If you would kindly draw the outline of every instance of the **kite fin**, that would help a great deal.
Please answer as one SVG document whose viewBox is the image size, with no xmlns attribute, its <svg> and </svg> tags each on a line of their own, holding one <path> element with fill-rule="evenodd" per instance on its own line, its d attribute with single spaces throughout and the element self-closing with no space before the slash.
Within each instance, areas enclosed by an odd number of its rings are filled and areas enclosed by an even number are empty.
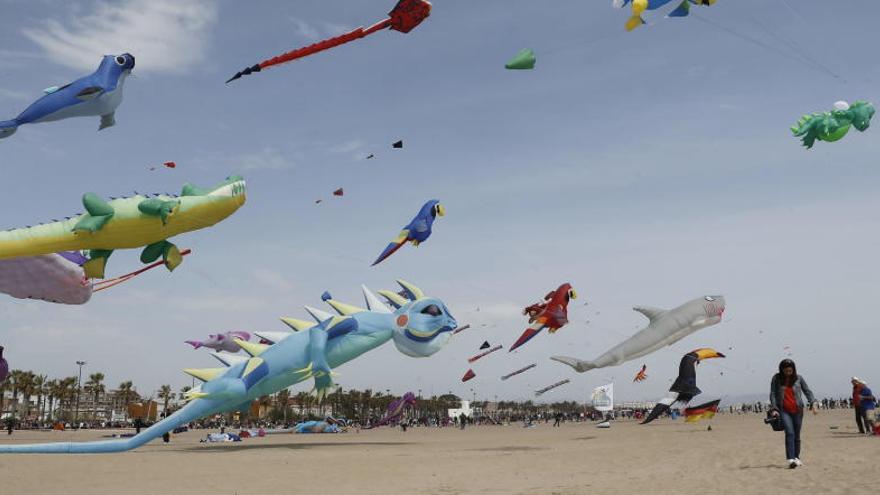
<svg viewBox="0 0 880 495">
<path fill-rule="evenodd" d="M 626 32 L 632 31 L 638 27 L 646 23 L 642 17 L 637 15 L 632 15 L 629 19 L 625 25 Z"/>
<path fill-rule="evenodd" d="M 676 9 L 669 13 L 667 17 L 684 17 L 688 16 L 689 12 L 690 6 L 689 0 L 683 0 Z"/>
<path fill-rule="evenodd" d="M 105 272 L 106 263 L 113 250 L 91 250 L 89 253 L 89 260 L 82 265 L 86 277 L 90 279 L 95 278 L 101 279 L 105 276 L 104 272 Z"/>
<path fill-rule="evenodd" d="M 157 260 L 161 255 L 168 271 L 172 271 L 182 263 L 183 258 L 177 246 L 165 240 L 146 246 L 142 252 L 140 257 L 141 263 L 151 263 Z"/>
<path fill-rule="evenodd" d="M 552 356 L 550 359 L 568 365 L 575 369 L 577 372 L 582 373 L 587 371 L 598 367 L 597 365 L 590 361 L 581 360 L 577 358 L 565 356 Z"/>
<path fill-rule="evenodd" d="M 167 219 L 175 214 L 179 208 L 180 202 L 178 201 L 169 201 L 152 198 L 150 199 L 145 199 L 138 204 L 138 210 L 145 215 L 158 216 L 162 221 L 163 225 L 167 224 Z"/>
<path fill-rule="evenodd" d="M 92 86 L 85 88 L 78 93 L 77 92 L 76 98 L 82 101 L 87 101 L 92 100 L 98 97 L 104 93 L 104 88 L 97 86 Z"/>
<path fill-rule="evenodd" d="M 98 231 L 112 218 L 115 213 L 114 208 L 97 195 L 93 193 L 86 193 L 82 199 L 83 205 L 88 213 L 88 215 L 81 218 L 73 228 L 74 231 L 85 231 L 94 232 Z"/>
<path fill-rule="evenodd" d="M 112 113 L 102 115 L 99 127 L 99 131 L 109 127 L 113 127 L 116 123 L 115 118 L 115 112 L 110 112 Z"/>
<path fill-rule="evenodd" d="M 19 125 L 17 121 L 13 120 L 9 120 L 5 121 L 0 121 L 0 139 L 8 137 L 15 133 Z"/>
<path fill-rule="evenodd" d="M 652 322 L 653 322 L 665 313 L 667 311 L 662 309 L 648 306 L 637 306 L 633 308 L 633 310 L 642 314 L 646 317 Z"/>
<path fill-rule="evenodd" d="M 45 88 L 43 91 L 44 94 L 48 95 L 56 92 L 60 90 L 60 86 L 50 86 L 52 87 Z"/>
<path fill-rule="evenodd" d="M 409 230 L 403 229 L 395 240 L 388 244 L 381 254 L 371 266 L 374 266 L 382 262 L 393 254 L 404 245 L 409 238 Z"/>
</svg>

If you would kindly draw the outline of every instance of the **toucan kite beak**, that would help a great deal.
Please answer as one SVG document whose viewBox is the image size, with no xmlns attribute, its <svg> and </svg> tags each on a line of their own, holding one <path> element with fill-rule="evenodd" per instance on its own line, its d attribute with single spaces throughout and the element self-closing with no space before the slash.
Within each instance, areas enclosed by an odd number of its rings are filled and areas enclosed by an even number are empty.
<svg viewBox="0 0 880 495">
<path fill-rule="evenodd" d="M 696 355 L 698 360 L 701 360 L 715 358 L 725 358 L 725 355 L 713 349 L 709 348 L 702 348 L 694 351 Z"/>
</svg>

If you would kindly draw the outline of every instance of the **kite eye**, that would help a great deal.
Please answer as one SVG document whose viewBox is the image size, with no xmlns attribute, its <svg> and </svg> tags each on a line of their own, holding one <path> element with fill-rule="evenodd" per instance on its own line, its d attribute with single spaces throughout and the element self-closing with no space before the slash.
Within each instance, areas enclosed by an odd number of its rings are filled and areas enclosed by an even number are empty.
<svg viewBox="0 0 880 495">
<path fill-rule="evenodd" d="M 705 296 L 704 300 L 711 302 L 715 301 L 715 299 L 713 297 L 709 296 Z"/>
<path fill-rule="evenodd" d="M 435 213 L 439 216 L 445 216 L 445 207 L 441 204 L 437 203 L 434 207 Z"/>
<path fill-rule="evenodd" d="M 569 292 L 569 295 L 570 299 L 577 299 L 577 294 L 575 290 L 573 289 L 572 288 Z"/>
<path fill-rule="evenodd" d="M 115 62 L 120 66 L 124 66 L 126 63 L 126 58 L 123 56 L 116 56 L 115 58 Z"/>
<path fill-rule="evenodd" d="M 442 311 L 437 305 L 431 304 L 424 308 L 420 313 L 425 314 L 432 316 L 438 317 L 442 315 Z"/>
</svg>

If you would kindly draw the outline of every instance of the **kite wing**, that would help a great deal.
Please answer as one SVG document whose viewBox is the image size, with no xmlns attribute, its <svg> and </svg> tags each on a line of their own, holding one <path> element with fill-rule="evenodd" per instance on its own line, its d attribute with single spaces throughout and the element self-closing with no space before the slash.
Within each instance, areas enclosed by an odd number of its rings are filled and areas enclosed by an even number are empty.
<svg viewBox="0 0 880 495">
<path fill-rule="evenodd" d="M 388 245 L 374 262 L 371 266 L 374 266 L 380 263 L 393 254 L 405 244 L 409 238 L 409 230 L 405 229 L 406 230 L 401 231 L 397 238 L 390 243 Z"/>
<path fill-rule="evenodd" d="M 509 350 L 509 353 L 513 351 L 517 348 L 521 346 L 530 340 L 546 327 L 545 320 L 544 318 L 540 318 L 526 329 L 512 346 Z"/>
<path fill-rule="evenodd" d="M 671 406 L 679 399 L 679 394 L 676 392 L 670 392 L 667 396 L 662 399 L 656 404 L 647 417 L 643 420 L 641 424 L 646 424 L 651 422 L 670 410 Z"/>
</svg>

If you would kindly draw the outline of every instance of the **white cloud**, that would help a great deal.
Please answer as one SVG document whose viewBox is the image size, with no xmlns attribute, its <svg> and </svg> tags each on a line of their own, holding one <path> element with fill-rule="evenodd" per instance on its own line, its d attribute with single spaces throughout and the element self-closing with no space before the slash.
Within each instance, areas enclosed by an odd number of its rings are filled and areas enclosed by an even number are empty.
<svg viewBox="0 0 880 495">
<path fill-rule="evenodd" d="M 295 168 L 295 162 L 289 157 L 281 153 L 278 149 L 271 147 L 266 147 L 255 152 L 245 154 L 227 159 L 240 170 L 246 172 L 257 170 L 287 170 Z"/>
<path fill-rule="evenodd" d="M 278 272 L 262 268 L 253 270 L 252 274 L 253 278 L 259 283 L 277 291 L 289 291 L 293 289 L 294 285 L 288 279 Z"/>
<path fill-rule="evenodd" d="M 0 88 L 0 99 L 23 100 L 27 100 L 30 96 L 24 92 Z"/>
<path fill-rule="evenodd" d="M 101 55 L 128 52 L 135 56 L 137 61 L 136 71 L 183 72 L 191 65 L 204 59 L 209 40 L 208 31 L 217 21 L 217 7 L 214 0 L 191 0 L 184 2 L 172 0 L 125 0 L 116 3 L 99 2 L 94 5 L 94 9 L 81 15 L 75 15 L 64 22 L 57 19 L 47 19 L 42 27 L 23 29 L 24 35 L 40 46 L 51 59 L 62 65 L 79 69 L 93 69 Z"/>
<path fill-rule="evenodd" d="M 315 41 L 329 37 L 333 37 L 351 30 L 348 26 L 326 22 L 309 22 L 299 18 L 293 17 L 289 18 L 294 25 L 294 30 L 296 34 L 311 41 Z"/>
</svg>

